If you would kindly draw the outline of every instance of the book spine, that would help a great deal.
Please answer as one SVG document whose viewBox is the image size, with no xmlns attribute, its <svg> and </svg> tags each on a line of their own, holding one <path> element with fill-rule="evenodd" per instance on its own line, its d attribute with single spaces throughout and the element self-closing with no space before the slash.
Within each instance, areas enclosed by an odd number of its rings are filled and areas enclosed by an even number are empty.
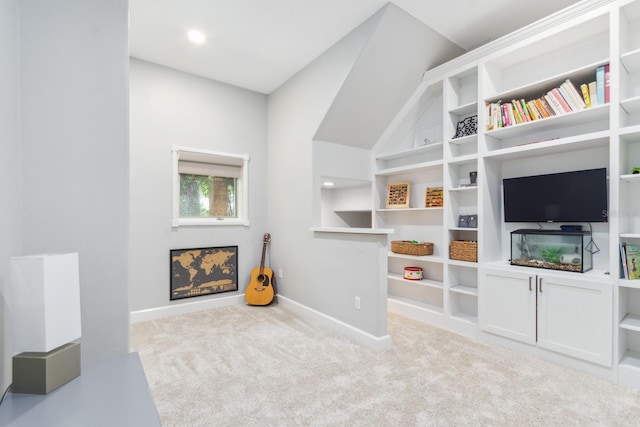
<svg viewBox="0 0 640 427">
<path fill-rule="evenodd" d="M 549 113 L 546 111 L 540 100 L 541 99 L 537 99 L 535 100 L 534 101 L 536 106 L 544 118 L 550 117 Z"/>
<path fill-rule="evenodd" d="M 523 109 L 521 104 L 519 100 L 514 99 L 512 102 L 519 114 L 523 122 L 527 122 L 531 120 L 530 119 Z"/>
<path fill-rule="evenodd" d="M 583 100 L 585 104 L 585 108 L 589 108 L 591 107 L 591 103 L 589 93 L 589 89 L 587 84 L 582 84 L 580 87 Z"/>
<path fill-rule="evenodd" d="M 562 85 L 568 93 L 571 98 L 574 102 L 577 110 L 581 110 L 585 108 L 584 102 L 581 95 L 571 81 L 568 78 Z"/>
<path fill-rule="evenodd" d="M 601 66 L 596 69 L 596 97 L 598 105 L 605 105 L 605 66 Z"/>
<path fill-rule="evenodd" d="M 559 92 L 569 106 L 571 110 L 572 111 L 576 111 L 579 109 L 572 97 L 570 95 L 566 87 L 561 86 L 557 88 Z"/>
<path fill-rule="evenodd" d="M 609 103 L 610 101 L 610 65 L 608 64 L 606 65 L 605 66 L 605 73 L 604 94 L 604 100 L 605 104 Z"/>
<path fill-rule="evenodd" d="M 536 106 L 534 101 L 528 101 L 527 104 L 527 106 L 532 115 L 534 119 L 534 120 L 538 120 L 542 118 Z"/>
<path fill-rule="evenodd" d="M 546 102 L 546 103 L 551 109 L 553 111 L 554 115 L 558 115 L 563 114 L 563 110 L 558 110 L 559 106 L 559 105 L 554 104 L 549 94 L 545 95 L 544 94 L 544 98 Z"/>
<path fill-rule="evenodd" d="M 588 84 L 590 101 L 591 101 L 591 106 L 598 106 L 597 94 L 596 87 L 596 81 L 593 81 Z"/>
<path fill-rule="evenodd" d="M 518 110 L 517 105 L 518 105 L 515 100 L 513 100 L 511 104 L 511 109 L 513 110 L 513 114 L 518 124 L 524 123 L 524 119 L 520 113 L 519 108 Z"/>
<path fill-rule="evenodd" d="M 553 116 L 557 114 L 555 112 L 544 96 L 540 98 L 540 101 L 546 111 L 548 112 L 549 116 Z"/>
<path fill-rule="evenodd" d="M 551 92 L 565 112 L 571 112 L 572 110 L 568 103 L 566 101 L 563 97 L 558 88 L 554 88 Z"/>
<path fill-rule="evenodd" d="M 557 114 L 565 114 L 566 112 L 564 108 L 561 105 L 554 94 L 550 91 L 546 95 L 551 102 L 554 106 L 557 111 Z"/>
<path fill-rule="evenodd" d="M 519 104 L 520 102 L 521 107 L 529 121 L 535 120 L 528 108 L 527 105 L 526 101 L 524 99 L 520 99 Z"/>
<path fill-rule="evenodd" d="M 620 243 L 620 250 L 622 274 L 624 279 L 629 279 L 629 275 L 627 263 L 626 246 L 627 245 L 624 242 Z"/>
</svg>

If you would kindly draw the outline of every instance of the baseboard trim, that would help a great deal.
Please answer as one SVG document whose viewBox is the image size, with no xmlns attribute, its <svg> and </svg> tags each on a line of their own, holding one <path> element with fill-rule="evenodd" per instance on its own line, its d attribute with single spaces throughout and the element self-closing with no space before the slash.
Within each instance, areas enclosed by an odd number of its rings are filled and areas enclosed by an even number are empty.
<svg viewBox="0 0 640 427">
<path fill-rule="evenodd" d="M 357 343 L 375 351 L 385 351 L 391 349 L 391 337 L 388 335 L 377 337 L 334 318 L 311 308 L 294 301 L 281 295 L 277 296 L 278 305 L 285 309 L 302 317 L 323 325 L 343 335 Z"/>
<path fill-rule="evenodd" d="M 141 322 L 191 313 L 234 305 L 241 304 L 245 304 L 244 293 L 243 294 L 228 296 L 218 298 L 192 302 L 184 302 L 184 303 L 144 310 L 134 311 L 130 312 L 130 323 L 133 324 Z"/>
</svg>

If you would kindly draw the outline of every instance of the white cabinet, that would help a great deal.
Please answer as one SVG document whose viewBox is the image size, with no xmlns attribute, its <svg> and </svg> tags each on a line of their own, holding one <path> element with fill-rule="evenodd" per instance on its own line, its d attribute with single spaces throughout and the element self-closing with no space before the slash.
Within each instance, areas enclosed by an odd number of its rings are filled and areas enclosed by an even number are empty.
<svg viewBox="0 0 640 427">
<path fill-rule="evenodd" d="M 525 273 L 487 270 L 482 269 L 480 273 L 479 292 L 479 325 L 482 330 L 529 344 L 536 344 L 536 288 L 535 277 Z"/>
<path fill-rule="evenodd" d="M 484 331 L 529 344 L 535 344 L 540 348 L 550 350 L 580 359 L 606 366 L 612 366 L 612 287 L 610 283 L 576 279 L 545 274 L 534 274 L 515 271 L 482 269 L 480 274 L 479 305 L 479 324 Z"/>
</svg>

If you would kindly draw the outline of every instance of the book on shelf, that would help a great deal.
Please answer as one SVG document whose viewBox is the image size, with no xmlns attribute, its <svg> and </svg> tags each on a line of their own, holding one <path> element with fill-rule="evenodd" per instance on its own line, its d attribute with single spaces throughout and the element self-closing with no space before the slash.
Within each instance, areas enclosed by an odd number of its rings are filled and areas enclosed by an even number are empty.
<svg viewBox="0 0 640 427">
<path fill-rule="evenodd" d="M 571 112 L 572 110 L 569 104 L 568 104 L 558 88 L 554 88 L 549 92 L 551 95 L 556 101 L 562 110 L 566 113 Z"/>
<path fill-rule="evenodd" d="M 629 278 L 629 275 L 627 267 L 626 247 L 626 243 L 622 241 L 619 245 L 620 251 L 620 261 L 621 261 L 620 265 L 622 273 L 622 278 L 627 279 Z"/>
<path fill-rule="evenodd" d="M 604 100 L 605 104 L 606 104 L 610 102 L 610 68 L 609 64 L 607 64 L 603 67 L 605 67 L 605 77 L 604 96 Z"/>
<path fill-rule="evenodd" d="M 580 87 L 581 93 L 585 104 L 585 108 L 590 108 L 591 106 L 591 102 L 589 93 L 589 89 L 587 84 L 582 84 Z"/>
<path fill-rule="evenodd" d="M 598 67 L 595 71 L 595 80 L 591 82 L 586 82 L 576 85 L 568 78 L 561 84 L 538 97 L 529 100 L 513 98 L 511 102 L 504 103 L 500 100 L 486 103 L 488 117 L 486 123 L 486 129 L 489 131 L 512 126 L 590 108 L 599 105 L 603 105 L 608 102 L 610 89 L 608 83 L 609 64 Z"/>
<path fill-rule="evenodd" d="M 592 107 L 595 106 L 600 105 L 598 104 L 596 86 L 596 81 L 591 81 L 588 85 L 590 101 L 592 101 L 590 103 Z"/>
<path fill-rule="evenodd" d="M 596 93 L 597 105 L 605 105 L 605 66 L 601 66 L 596 69 Z"/>
<path fill-rule="evenodd" d="M 640 246 L 633 244 L 626 244 L 626 259 L 628 275 L 628 280 L 635 280 L 640 279 Z"/>
</svg>

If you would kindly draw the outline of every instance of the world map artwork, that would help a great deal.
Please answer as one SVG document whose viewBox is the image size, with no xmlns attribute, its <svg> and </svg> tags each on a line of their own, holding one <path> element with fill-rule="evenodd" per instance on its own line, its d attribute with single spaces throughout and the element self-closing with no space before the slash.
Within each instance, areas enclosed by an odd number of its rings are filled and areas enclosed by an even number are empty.
<svg viewBox="0 0 640 427">
<path fill-rule="evenodd" d="M 237 255 L 238 251 L 238 246 L 229 246 L 227 247 L 219 247 L 171 250 L 170 254 L 171 262 L 171 291 L 170 300 L 207 295 L 223 292 L 234 291 L 238 289 Z"/>
</svg>

